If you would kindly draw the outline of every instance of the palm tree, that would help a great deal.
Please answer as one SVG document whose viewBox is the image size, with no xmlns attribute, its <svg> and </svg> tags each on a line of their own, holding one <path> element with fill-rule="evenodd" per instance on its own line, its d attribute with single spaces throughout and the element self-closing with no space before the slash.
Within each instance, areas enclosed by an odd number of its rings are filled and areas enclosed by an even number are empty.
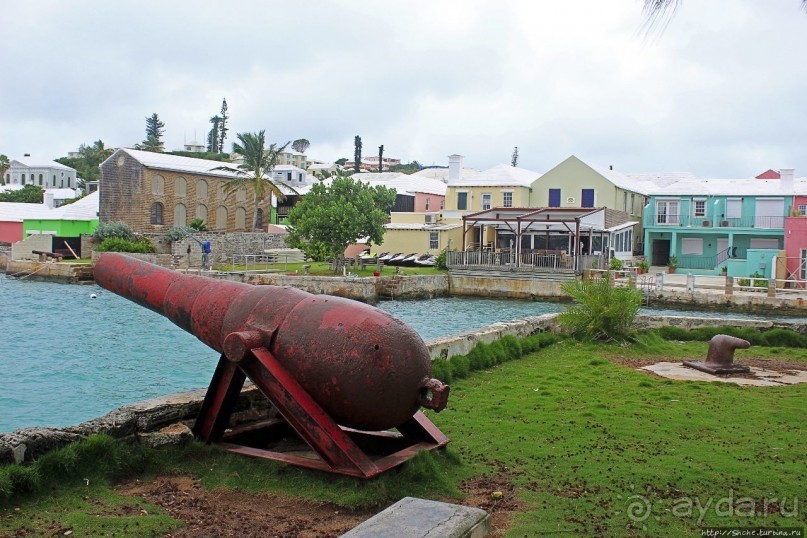
<svg viewBox="0 0 807 538">
<path fill-rule="evenodd" d="M 5 175 L 6 171 L 10 168 L 10 162 L 7 156 L 3 154 L 0 154 L 0 185 L 5 185 Z"/>
<path fill-rule="evenodd" d="M 265 144 L 265 131 L 261 129 L 259 133 L 241 133 L 237 134 L 238 142 L 233 143 L 233 153 L 242 156 L 243 162 L 235 169 L 224 167 L 219 167 L 215 169 L 229 170 L 239 176 L 225 183 L 225 189 L 228 194 L 245 187 L 253 192 L 254 212 L 252 229 L 257 228 L 258 213 L 261 204 L 268 195 L 268 213 L 271 218 L 272 197 L 276 195 L 280 201 L 286 197 L 280 190 L 278 185 L 282 183 L 272 181 L 271 173 L 277 163 L 279 154 L 288 146 L 289 142 L 280 147 L 273 143 L 267 148 Z"/>
<path fill-rule="evenodd" d="M 682 2 L 682 0 L 644 0 L 644 11 L 646 19 L 647 28 L 649 29 L 659 24 L 663 28 L 667 24 L 677 8 Z M 807 11 L 807 0 L 801 0 L 802 7 Z"/>
</svg>

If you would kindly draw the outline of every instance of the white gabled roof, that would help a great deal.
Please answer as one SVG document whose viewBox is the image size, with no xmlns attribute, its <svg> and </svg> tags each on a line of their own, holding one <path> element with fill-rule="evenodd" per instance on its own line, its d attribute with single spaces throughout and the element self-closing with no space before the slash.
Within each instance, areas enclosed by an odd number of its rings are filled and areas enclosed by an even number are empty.
<svg viewBox="0 0 807 538">
<path fill-rule="evenodd" d="M 52 193 L 55 200 L 65 200 L 74 198 L 78 196 L 80 192 L 76 189 L 64 188 L 49 188 L 44 190 L 46 194 L 47 193 Z"/>
<path fill-rule="evenodd" d="M 781 179 L 762 180 L 754 178 L 728 179 L 708 179 L 694 178 L 689 180 L 682 180 L 664 187 L 655 188 L 650 194 L 658 196 L 710 196 L 782 196 L 807 195 L 807 178 L 797 178 L 788 186 L 785 182 L 784 187 Z"/>
<path fill-rule="evenodd" d="M 437 168 L 425 168 L 411 175 L 426 177 L 434 179 L 438 179 L 444 182 L 448 181 L 449 170 L 448 167 L 441 167 Z M 462 168 L 460 171 L 460 178 L 465 179 L 470 178 L 479 173 L 478 170 L 471 168 Z"/>
<path fill-rule="evenodd" d="M 288 171 L 297 172 L 305 172 L 305 170 L 301 168 L 297 167 L 293 165 L 276 165 L 273 169 L 274 172 L 290 172 Z"/>
<path fill-rule="evenodd" d="M 359 180 L 363 182 L 384 182 L 399 178 L 399 177 L 405 174 L 398 172 L 358 172 L 360 173 L 355 173 L 350 176 L 355 180 Z"/>
<path fill-rule="evenodd" d="M 400 188 L 410 193 L 418 193 L 431 194 L 441 196 L 445 196 L 447 188 L 446 184 L 438 179 L 431 178 L 420 176 L 402 174 L 398 177 L 387 181 L 386 185 L 396 189 Z"/>
<path fill-rule="evenodd" d="M 99 190 L 94 192 L 71 204 L 61 206 L 52 210 L 51 215 L 47 218 L 53 220 L 73 220 L 86 221 L 98 219 L 99 205 Z"/>
<path fill-rule="evenodd" d="M 97 219 L 99 210 L 99 193 L 96 191 L 74 203 L 54 208 L 50 208 L 43 203 L 39 204 L 4 202 L 0 202 L 0 221 L 9 222 L 21 222 L 25 220 L 66 220 L 87 221 Z"/>
<path fill-rule="evenodd" d="M 236 170 L 238 165 L 232 163 L 174 155 L 163 153 L 158 153 L 125 148 L 121 148 L 105 161 L 103 165 L 111 159 L 116 159 L 120 152 L 124 152 L 145 166 L 150 168 L 190 174 L 230 178 L 237 177 L 237 173 L 224 170 L 213 170 L 219 167 L 226 167 Z"/>
<path fill-rule="evenodd" d="M 470 177 L 448 182 L 448 186 L 457 187 L 468 186 L 500 187 L 513 186 L 530 187 L 533 181 L 541 177 L 542 174 L 533 171 L 504 164 L 502 164 L 480 172 Z"/>
<path fill-rule="evenodd" d="M 444 231 L 459 228 L 463 225 L 459 224 L 434 224 L 412 223 L 389 223 L 384 225 L 384 228 L 388 230 L 417 230 L 440 231 Z"/>
<path fill-rule="evenodd" d="M 26 219 L 47 219 L 52 209 L 43 204 L 22 203 L 14 202 L 0 202 L 0 222 L 21 222 Z"/>
<path fill-rule="evenodd" d="M 75 172 L 75 169 L 52 160 L 36 158 L 37 157 L 24 157 L 20 158 L 14 158 L 9 160 L 12 167 L 15 162 L 30 168 L 49 168 Z"/>
</svg>

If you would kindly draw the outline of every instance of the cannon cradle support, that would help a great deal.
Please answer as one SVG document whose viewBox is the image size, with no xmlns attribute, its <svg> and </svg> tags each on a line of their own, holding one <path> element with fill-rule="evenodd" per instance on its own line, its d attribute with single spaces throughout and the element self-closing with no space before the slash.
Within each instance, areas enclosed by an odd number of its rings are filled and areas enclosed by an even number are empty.
<svg viewBox="0 0 807 538">
<path fill-rule="evenodd" d="M 219 442 L 233 452 L 273 459 L 315 469 L 368 478 L 404 462 L 420 450 L 445 446 L 449 440 L 417 409 L 424 407 L 438 411 L 445 407 L 450 388 L 430 376 L 432 362 L 427 348 L 415 331 L 396 318 L 371 306 L 342 298 L 311 294 L 295 288 L 250 285 L 182 274 L 117 253 L 103 253 L 94 266 L 94 276 L 97 284 L 164 316 L 221 354 L 193 432 L 205 442 Z M 235 406 L 247 377 L 274 404 L 282 418 L 228 429 Z"/>
<path fill-rule="evenodd" d="M 396 429 L 400 432 L 367 432 L 339 426 L 265 347 L 251 347 L 263 339 L 263 334 L 242 332 L 229 334 L 224 343 L 225 352 L 221 357 L 194 428 L 194 435 L 206 442 L 217 442 L 228 452 L 283 462 L 302 467 L 363 478 L 369 478 L 403 463 L 421 450 L 429 450 L 445 446 L 449 441 L 420 410 Z M 283 420 L 271 420 L 226 431 L 226 427 L 246 378 L 250 379 L 277 409 Z M 443 408 L 449 387 L 433 385 L 428 390 L 433 391 L 436 408 Z M 299 451 L 300 443 L 288 450 L 289 429 L 314 452 Z M 286 450 L 267 448 L 286 444 Z"/>
</svg>

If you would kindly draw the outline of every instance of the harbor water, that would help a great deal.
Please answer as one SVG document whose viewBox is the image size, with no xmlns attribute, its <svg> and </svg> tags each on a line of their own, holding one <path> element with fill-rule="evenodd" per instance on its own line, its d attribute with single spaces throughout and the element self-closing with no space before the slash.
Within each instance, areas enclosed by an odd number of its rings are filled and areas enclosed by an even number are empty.
<svg viewBox="0 0 807 538">
<path fill-rule="evenodd" d="M 31 426 L 68 426 L 101 416 L 122 405 L 166 394 L 206 387 L 218 359 L 217 353 L 163 317 L 95 285 L 69 285 L 7 278 L 0 273 L 0 432 Z M 378 303 L 378 307 L 407 322 L 426 340 L 505 321 L 561 311 L 564 307 L 559 303 L 504 300 L 485 298 L 443 298 L 424 301 L 395 301 Z M 679 311 L 667 311 L 673 315 L 686 315 Z"/>
</svg>

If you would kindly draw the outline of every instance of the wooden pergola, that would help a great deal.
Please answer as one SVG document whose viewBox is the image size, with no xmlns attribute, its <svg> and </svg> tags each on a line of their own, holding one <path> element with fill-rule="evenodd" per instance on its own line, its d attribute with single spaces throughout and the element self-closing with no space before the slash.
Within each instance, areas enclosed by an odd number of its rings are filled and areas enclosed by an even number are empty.
<svg viewBox="0 0 807 538">
<path fill-rule="evenodd" d="M 521 237 L 528 233 L 533 235 L 543 231 L 548 239 L 551 234 L 570 235 L 573 243 L 570 254 L 579 253 L 581 234 L 588 234 L 590 246 L 596 231 L 602 237 L 607 234 L 605 227 L 605 208 L 507 208 L 493 208 L 463 216 L 462 250 L 466 251 L 466 236 L 469 229 L 476 227 L 492 227 L 498 231 L 505 230 L 515 235 L 515 261 L 518 266 L 522 247 Z M 482 250 L 481 240 L 478 248 Z"/>
</svg>

